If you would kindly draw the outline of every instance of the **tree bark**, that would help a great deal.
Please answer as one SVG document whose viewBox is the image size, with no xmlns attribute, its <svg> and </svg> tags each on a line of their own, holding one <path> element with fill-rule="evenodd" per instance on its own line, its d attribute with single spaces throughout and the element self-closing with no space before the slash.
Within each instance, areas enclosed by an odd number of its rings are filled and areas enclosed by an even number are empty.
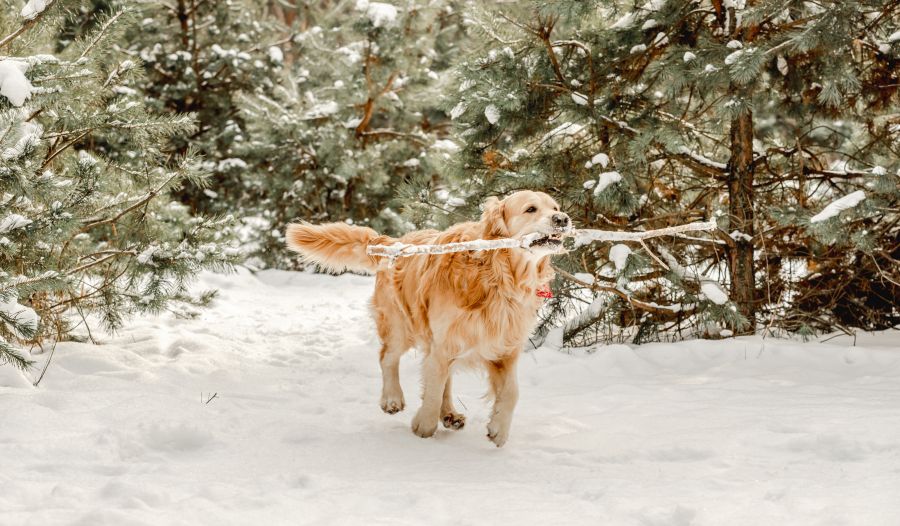
<svg viewBox="0 0 900 526">
<path fill-rule="evenodd" d="M 752 111 L 746 110 L 731 121 L 730 135 L 731 155 L 728 164 L 728 180 L 730 228 L 746 235 L 736 236 L 734 246 L 729 247 L 729 269 L 731 281 L 731 295 L 739 310 L 750 321 L 744 332 L 751 333 L 755 330 L 755 287 L 754 264 L 754 194 L 753 181 L 754 177 L 753 154 L 753 126 Z"/>
</svg>

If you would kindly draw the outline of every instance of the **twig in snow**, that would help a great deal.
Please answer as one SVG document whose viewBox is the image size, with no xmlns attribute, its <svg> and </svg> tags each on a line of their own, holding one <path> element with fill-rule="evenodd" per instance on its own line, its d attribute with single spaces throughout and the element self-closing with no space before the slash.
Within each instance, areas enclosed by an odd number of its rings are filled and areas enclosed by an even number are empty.
<svg viewBox="0 0 900 526">
<path fill-rule="evenodd" d="M 57 342 L 54 342 L 49 355 L 42 369 L 40 374 L 37 379 L 33 382 L 33 386 L 36 387 L 38 386 L 45 374 L 50 364 L 54 354 L 56 348 Z"/>
</svg>

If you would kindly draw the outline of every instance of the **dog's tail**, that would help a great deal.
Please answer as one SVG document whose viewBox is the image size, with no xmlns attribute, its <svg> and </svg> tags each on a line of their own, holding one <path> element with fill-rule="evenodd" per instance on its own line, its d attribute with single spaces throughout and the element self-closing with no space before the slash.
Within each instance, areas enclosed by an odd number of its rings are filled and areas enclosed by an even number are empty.
<svg viewBox="0 0 900 526">
<path fill-rule="evenodd" d="M 339 272 L 346 270 L 376 272 L 380 258 L 369 256 L 366 251 L 369 244 L 392 244 L 395 240 L 366 227 L 353 226 L 343 223 L 332 223 L 320 225 L 313 225 L 305 223 L 296 223 L 287 225 L 286 236 L 288 248 L 299 253 L 305 261 L 313 262 L 328 270 Z"/>
</svg>

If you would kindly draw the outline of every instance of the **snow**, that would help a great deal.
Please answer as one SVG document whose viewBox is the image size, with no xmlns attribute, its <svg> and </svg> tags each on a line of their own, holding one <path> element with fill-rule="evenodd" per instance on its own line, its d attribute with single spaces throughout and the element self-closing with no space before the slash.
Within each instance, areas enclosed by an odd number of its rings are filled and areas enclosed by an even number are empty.
<svg viewBox="0 0 900 526">
<path fill-rule="evenodd" d="M 574 103 L 581 106 L 585 106 L 588 105 L 588 100 L 587 96 L 579 92 L 574 91 L 571 93 L 571 97 Z"/>
<path fill-rule="evenodd" d="M 46 9 L 47 5 L 53 0 L 29 0 L 21 10 L 20 15 L 27 20 L 33 19 Z"/>
<path fill-rule="evenodd" d="M 727 65 L 731 65 L 735 63 L 739 58 L 741 56 L 745 53 L 740 49 L 733 52 L 726 56 L 723 62 Z"/>
<path fill-rule="evenodd" d="M 432 440 L 412 435 L 408 424 L 418 405 L 420 354 L 411 351 L 400 364 L 408 408 L 397 415 L 384 415 L 378 407 L 381 378 L 377 363 L 379 346 L 368 310 L 373 278 L 265 271 L 254 276 L 244 270 L 236 275 L 203 274 L 200 287 L 220 287 L 221 296 L 194 320 L 167 315 L 141 318 L 115 337 L 95 333 L 105 344 L 59 343 L 51 366 L 37 389 L 10 367 L 0 367 L 0 403 L 3 409 L 0 507 L 4 524 L 89 524 L 93 526 L 132 524 L 436 524 L 699 525 L 816 524 L 889 525 L 900 513 L 896 492 L 900 468 L 900 347 L 897 332 L 867 334 L 809 343 L 748 337 L 641 345 L 610 345 L 561 352 L 544 348 L 524 354 L 519 364 L 520 398 L 509 443 L 498 450 L 483 436 L 490 409 L 482 397 L 487 381 L 478 375 L 459 371 L 454 380 L 455 395 L 469 420 L 461 431 L 440 430 Z M 42 366 L 47 354 L 32 355 Z"/>
<path fill-rule="evenodd" d="M 218 162 L 217 167 L 217 172 L 226 172 L 235 169 L 244 170 L 248 169 L 248 165 L 243 159 L 237 158 L 227 158 Z"/>
<path fill-rule="evenodd" d="M 686 146 L 681 146 L 679 152 L 690 157 L 695 161 L 701 164 L 722 170 L 727 170 L 727 164 L 710 159 L 698 153 L 694 152 Z"/>
<path fill-rule="evenodd" d="M 359 11 L 364 11 L 372 24 L 375 28 L 395 26 L 397 22 L 398 12 L 396 7 L 387 3 L 377 2 L 371 2 L 367 0 L 357 0 L 355 8 Z"/>
<path fill-rule="evenodd" d="M 43 127 L 36 122 L 24 121 L 19 124 L 17 132 L 18 138 L 14 145 L 6 149 L 0 154 L 0 158 L 7 161 L 19 158 L 24 154 L 27 148 L 34 146 L 39 142 L 43 132 Z"/>
<path fill-rule="evenodd" d="M 153 264 L 153 258 L 156 253 L 160 250 L 160 247 L 156 245 L 150 245 L 136 257 L 136 261 L 140 264 L 144 265 Z"/>
<path fill-rule="evenodd" d="M 284 59 L 284 55 L 282 49 L 277 46 L 271 46 L 268 50 L 268 55 L 271 61 L 275 63 L 283 63 Z"/>
<path fill-rule="evenodd" d="M 0 234 L 5 234 L 17 229 L 27 226 L 33 221 L 17 213 L 10 213 L 0 221 Z"/>
<path fill-rule="evenodd" d="M 304 119 L 317 119 L 329 116 L 338 112 L 340 108 L 336 101 L 326 101 L 317 104 L 308 110 L 304 115 Z"/>
<path fill-rule="evenodd" d="M 27 327 L 32 334 L 36 330 L 40 320 L 38 316 L 34 310 L 17 302 L 15 295 L 12 298 L 5 300 L 0 299 L 0 310 L 17 325 Z M 0 322 L 22 339 L 27 336 L 19 331 L 16 326 L 10 326 L 4 322 Z"/>
<path fill-rule="evenodd" d="M 29 62 L 10 59 L 0 60 L 0 94 L 6 97 L 12 105 L 19 107 L 30 97 L 34 89 L 30 82 L 24 75 L 29 70 Z"/>
<path fill-rule="evenodd" d="M 887 40 L 887 41 L 891 43 L 895 42 L 900 41 L 900 30 L 898 30 L 890 35 Z"/>
<path fill-rule="evenodd" d="M 739 230 L 735 229 L 729 235 L 729 237 L 736 241 L 743 239 L 743 240 L 748 242 L 752 242 L 753 237 Z"/>
<path fill-rule="evenodd" d="M 607 167 L 609 163 L 609 158 L 607 154 L 603 153 L 598 153 L 593 156 L 590 161 L 586 162 L 585 167 L 589 169 L 598 164 L 603 168 Z"/>
<path fill-rule="evenodd" d="M 617 272 L 621 272 L 626 266 L 628 256 L 632 253 L 631 249 L 627 245 L 621 244 L 617 244 L 610 247 L 609 254 L 609 260 L 613 262 Z"/>
<path fill-rule="evenodd" d="M 467 251 L 478 251 L 514 248 L 529 248 L 534 241 L 546 235 L 542 233 L 535 232 L 514 238 L 482 239 L 441 244 L 407 244 L 398 242 L 388 245 L 368 245 L 366 251 L 369 255 L 385 257 L 392 261 L 397 258 L 417 256 L 427 254 L 443 254 Z"/>
<path fill-rule="evenodd" d="M 628 29 L 632 27 L 637 17 L 647 13 L 659 11 L 665 6 L 667 0 L 649 0 L 639 9 L 629 9 L 629 12 L 620 18 L 609 27 L 612 29 Z"/>
<path fill-rule="evenodd" d="M 712 302 L 718 305 L 723 305 L 729 301 L 729 297 L 717 282 L 707 280 L 703 280 L 700 284 L 702 294 Z"/>
<path fill-rule="evenodd" d="M 432 148 L 434 149 L 451 153 L 454 153 L 460 150 L 460 148 L 454 141 L 447 139 L 440 139 L 433 142 Z"/>
<path fill-rule="evenodd" d="M 836 216 L 842 211 L 855 207 L 866 198 L 865 191 L 859 190 L 834 201 L 825 207 L 822 211 L 810 218 L 810 223 L 815 223 L 825 221 Z"/>
<path fill-rule="evenodd" d="M 642 53 L 647 50 L 647 46 L 644 44 L 640 44 L 633 46 L 630 50 L 630 54 L 633 54 Z"/>
<path fill-rule="evenodd" d="M 543 143 L 547 141 L 558 137 L 573 136 L 582 132 L 585 128 L 583 125 L 571 122 L 564 122 L 547 133 L 541 138 L 540 142 Z"/>
<path fill-rule="evenodd" d="M 450 116 L 451 120 L 455 120 L 464 114 L 467 109 L 468 105 L 463 101 L 461 101 L 452 108 L 450 112 Z"/>
<path fill-rule="evenodd" d="M 500 111 L 494 104 L 490 104 L 484 108 L 484 115 L 490 124 L 495 124 L 499 121 L 500 117 Z"/>
<path fill-rule="evenodd" d="M 618 172 L 614 171 L 606 172 L 600 174 L 596 187 L 594 189 L 594 195 L 598 195 L 611 185 L 621 181 L 623 177 Z"/>
<path fill-rule="evenodd" d="M 783 76 L 787 75 L 789 71 L 789 67 L 787 61 L 783 55 L 777 55 L 776 65 L 778 70 Z"/>
<path fill-rule="evenodd" d="M 579 272 L 572 274 L 579 280 L 592 285 L 595 281 L 595 276 L 592 274 Z"/>
<path fill-rule="evenodd" d="M 688 63 L 696 59 L 696 54 L 693 53 L 689 51 L 684 53 L 683 58 L 683 62 Z"/>
</svg>

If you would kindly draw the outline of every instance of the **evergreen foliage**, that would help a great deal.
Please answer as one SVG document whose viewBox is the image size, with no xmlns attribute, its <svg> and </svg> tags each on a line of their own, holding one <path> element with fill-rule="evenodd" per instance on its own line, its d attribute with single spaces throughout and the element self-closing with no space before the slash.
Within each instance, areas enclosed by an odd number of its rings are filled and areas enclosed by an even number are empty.
<svg viewBox="0 0 900 526">
<path fill-rule="evenodd" d="M 79 3 L 57 0 L 30 17 L 14 16 L 0 18 L 0 161 L 0 342 L 0 360 L 27 366 L 27 354 L 16 347 L 39 344 L 46 338 L 67 338 L 74 320 L 95 314 L 107 329 L 118 329 L 130 313 L 161 310 L 174 301 L 194 301 L 185 290 L 190 278 L 202 268 L 224 270 L 241 254 L 227 243 L 230 218 L 216 219 L 191 215 L 187 207 L 171 199 L 170 192 L 185 182 L 201 184 L 206 176 L 194 151 L 177 152 L 167 148 L 169 136 L 189 134 L 197 128 L 189 115 L 159 116 L 151 113 L 144 98 L 128 85 L 141 81 L 140 63 L 114 48 L 135 20 L 136 11 L 123 6 L 99 17 L 93 27 L 59 47 L 54 46 L 67 9 L 76 9 Z M 5 1 L 4 12 L 17 13 L 22 9 L 18 2 Z M 37 54 L 42 49 L 54 54 Z"/>
<path fill-rule="evenodd" d="M 403 8 L 365 0 L 357 2 L 298 2 L 297 11 L 288 21 L 294 38 L 282 45 L 286 71 L 271 96 L 260 94 L 245 96 L 241 115 L 249 124 L 250 138 L 238 148 L 245 159 L 252 159 L 239 207 L 257 220 L 255 241 L 264 264 L 286 266 L 296 260 L 284 250 L 283 225 L 297 218 L 317 222 L 348 220 L 392 234 L 412 228 L 391 206 L 403 181 L 411 178 L 432 179 L 457 147 L 453 142 L 441 139 L 447 132 L 448 119 L 440 108 L 445 85 L 450 83 L 460 40 L 465 38 L 460 1 L 406 1 Z"/>
<path fill-rule="evenodd" d="M 153 114 L 168 116 L 189 113 L 196 118 L 196 127 L 170 136 L 168 148 L 181 153 L 192 149 L 203 158 L 203 168 L 212 174 L 203 186 L 187 182 L 177 193 L 182 202 L 199 212 L 230 213 L 243 195 L 248 166 L 256 152 L 247 152 L 242 143 L 247 140 L 247 124 L 240 113 L 237 100 L 244 93 L 270 94 L 282 65 L 282 58 L 274 51 L 281 36 L 275 33 L 278 23 L 266 17 L 265 7 L 254 1 L 228 0 L 213 2 L 201 0 L 179 0 L 171 2 L 138 2 L 140 22 L 124 34 L 123 50 L 143 63 L 145 74 L 132 86 L 144 96 Z"/>
<path fill-rule="evenodd" d="M 607 259 L 607 246 L 583 246 L 558 263 L 561 268 L 590 275 L 603 290 L 590 293 L 596 297 L 622 292 L 612 309 L 603 308 L 565 332 L 566 340 L 577 341 L 585 328 L 610 320 L 610 312 L 621 312 L 617 322 L 641 340 L 647 334 L 693 326 L 696 333 L 754 329 L 757 322 L 791 331 L 829 330 L 835 327 L 887 328 L 900 322 L 896 308 L 900 290 L 898 187 L 900 122 L 897 118 L 900 2 L 866 0 L 807 2 L 721 0 L 680 2 L 651 0 L 644 3 L 585 1 L 533 3 L 531 12 L 514 17 L 490 8 L 472 16 L 487 44 L 458 68 L 457 96 L 444 108 L 455 118 L 457 135 L 465 140 L 462 158 L 446 179 L 451 188 L 466 195 L 470 215 L 484 196 L 542 187 L 558 198 L 580 227 L 633 229 L 656 228 L 699 218 L 718 217 L 721 231 L 715 239 L 678 238 L 632 247 L 644 263 L 616 270 Z M 827 219 L 812 221 L 829 203 L 860 190 L 866 198 Z M 733 303 L 720 305 L 703 292 L 703 283 L 713 280 L 728 286 Z M 556 299 L 544 327 L 561 320 L 576 293 Z M 445 187 L 421 180 L 407 190 L 408 195 L 435 197 Z M 435 220 L 454 220 L 439 210 Z"/>
</svg>

